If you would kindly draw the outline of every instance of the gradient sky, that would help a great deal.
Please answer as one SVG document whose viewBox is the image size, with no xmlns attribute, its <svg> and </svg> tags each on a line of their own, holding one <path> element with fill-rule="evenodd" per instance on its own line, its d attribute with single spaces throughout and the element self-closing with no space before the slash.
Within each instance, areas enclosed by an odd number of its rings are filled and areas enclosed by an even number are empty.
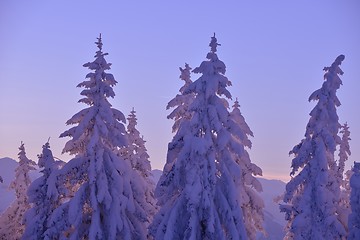
<svg viewBox="0 0 360 240">
<path fill-rule="evenodd" d="M 215 31 L 219 43 L 218 56 L 228 66 L 226 75 L 234 84 L 229 89 L 234 98 L 238 97 L 242 113 L 255 136 L 252 140 L 253 148 L 249 151 L 252 161 L 262 168 L 265 177 L 286 179 L 290 171 L 291 157 L 287 154 L 303 137 L 311 109 L 315 106 L 315 102 L 308 103 L 307 99 L 312 92 L 321 87 L 323 80 L 323 66 L 329 66 L 340 53 L 346 56 L 342 68 L 345 73 L 342 78 L 344 84 L 337 93 L 342 105 L 338 110 L 341 123 L 348 122 L 350 127 L 352 155 L 347 166 L 349 168 L 352 162 L 360 159 L 360 1 L 353 0 L 290 1 L 286 0 L 270 1 L 142 1 L 39 1 L 1 0 L 0 8 L 0 157 L 11 157 L 16 159 L 20 142 L 24 141 L 29 158 L 37 160 L 36 155 L 41 152 L 41 146 L 51 137 L 50 144 L 55 156 L 68 161 L 70 156 L 60 153 L 67 139 L 58 139 L 59 135 L 70 127 L 64 124 L 70 117 L 86 106 L 79 103 L 81 89 L 76 87 L 89 71 L 81 65 L 94 59 L 96 38 L 102 33 L 105 52 L 109 53 L 107 60 L 113 64 L 110 71 L 119 83 L 115 88 L 116 97 L 110 102 L 127 116 L 133 107 L 137 112 L 139 132 L 144 135 L 153 169 L 162 169 L 166 158 L 167 144 L 173 136 L 171 129 L 173 122 L 165 117 L 171 112 L 165 109 L 167 102 L 175 96 L 183 83 L 179 78 L 180 73 L 178 68 L 188 62 L 193 68 L 200 65 L 209 50 L 210 38 Z M 200 76 L 194 74 L 191 79 L 195 80 Z"/>
</svg>

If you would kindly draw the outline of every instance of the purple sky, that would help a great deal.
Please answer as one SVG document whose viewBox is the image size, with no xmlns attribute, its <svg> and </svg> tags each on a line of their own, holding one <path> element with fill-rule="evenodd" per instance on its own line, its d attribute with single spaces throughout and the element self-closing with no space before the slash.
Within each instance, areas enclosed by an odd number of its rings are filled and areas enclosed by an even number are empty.
<svg viewBox="0 0 360 240">
<path fill-rule="evenodd" d="M 251 159 L 262 168 L 265 177 L 286 178 L 290 171 L 291 158 L 287 152 L 303 138 L 310 111 L 316 103 L 307 101 L 310 94 L 321 86 L 323 79 L 323 66 L 329 66 L 340 53 L 347 56 L 341 67 L 345 73 L 342 79 L 344 84 L 337 93 L 342 105 L 338 110 L 341 123 L 347 121 L 350 127 L 352 153 L 347 168 L 355 161 L 360 161 L 360 66 L 360 4 L 358 0 L 338 1 L 332 0 L 310 1 L 242 1 L 164 1 L 56 1 L 14 1 L 6 0 L 0 2 L 0 157 L 17 157 L 19 143 L 24 140 L 28 156 L 34 160 L 49 137 L 54 156 L 66 160 L 71 158 L 67 155 L 61 155 L 61 151 L 67 139 L 58 139 L 59 134 L 68 129 L 64 122 L 86 105 L 76 103 L 80 98 L 80 89 L 75 86 L 83 80 L 89 71 L 81 65 L 92 60 L 96 50 L 95 41 L 101 31 L 103 37 L 104 51 L 109 53 L 107 60 L 113 64 L 111 71 L 119 83 L 115 88 L 116 96 L 112 104 L 128 116 L 133 106 L 137 112 L 139 131 L 144 135 L 153 168 L 162 169 L 165 161 L 167 146 L 173 135 L 170 130 L 173 122 L 165 117 L 171 112 L 165 110 L 167 102 L 175 96 L 183 83 L 179 78 L 179 66 L 189 63 L 193 68 L 200 65 L 209 50 L 210 37 L 216 32 L 218 42 L 222 44 L 218 49 L 218 57 L 228 66 L 226 75 L 234 84 L 229 89 L 234 98 L 238 97 L 242 112 L 248 124 L 254 133 L 253 148 L 250 152 Z M 199 76 L 194 74 L 191 79 L 196 80 Z"/>
</svg>

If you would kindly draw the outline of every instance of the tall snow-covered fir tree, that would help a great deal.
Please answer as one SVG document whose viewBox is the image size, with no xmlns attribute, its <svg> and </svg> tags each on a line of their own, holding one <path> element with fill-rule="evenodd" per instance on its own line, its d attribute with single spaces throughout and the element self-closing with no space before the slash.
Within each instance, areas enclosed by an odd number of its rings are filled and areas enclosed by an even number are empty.
<svg viewBox="0 0 360 240">
<path fill-rule="evenodd" d="M 141 199 L 145 197 L 147 204 L 144 208 L 146 212 L 148 219 L 147 226 L 150 224 L 156 212 L 156 202 L 154 196 L 154 192 L 155 184 L 152 179 L 151 166 L 149 158 L 145 144 L 146 141 L 141 137 L 138 129 L 136 128 L 137 124 L 136 111 L 133 109 L 129 115 L 127 119 L 128 119 L 127 131 L 129 143 L 124 149 L 124 159 L 130 161 L 133 169 L 136 170 L 139 176 L 137 180 L 140 184 L 144 186 L 145 195 L 136 197 Z"/>
<path fill-rule="evenodd" d="M 30 205 L 27 193 L 28 187 L 30 186 L 31 182 L 29 175 L 30 170 L 35 170 L 35 162 L 27 158 L 24 145 L 22 142 L 19 151 L 18 156 L 19 160 L 19 164 L 15 171 L 15 178 L 13 182 L 11 182 L 10 187 L 15 190 L 16 199 L 9 207 L 1 216 L 0 221 L 0 239 L 12 240 L 16 240 L 20 239 L 23 234 L 25 228 L 24 219 L 25 212 L 30 209 Z"/>
<path fill-rule="evenodd" d="M 211 39 L 210 45 L 211 50 L 207 55 L 207 60 L 201 63 L 200 67 L 195 68 L 193 72 L 202 74 L 199 78 L 184 89 L 183 94 L 194 94 L 195 97 L 189 108 L 191 118 L 182 120 L 172 140 L 168 146 L 167 161 L 164 167 L 164 171 L 156 188 L 155 193 L 160 209 L 150 227 L 150 233 L 156 240 L 170 239 L 248 239 L 243 212 L 241 205 L 243 201 L 241 196 L 242 176 L 247 169 L 242 169 L 238 162 L 244 154 L 244 146 L 242 142 L 246 137 L 240 126 L 229 116 L 227 99 L 231 99 L 231 94 L 226 88 L 232 84 L 225 75 L 225 65 L 216 54 L 218 45 L 215 35 Z M 181 106 L 179 103 L 173 106 Z"/>
<path fill-rule="evenodd" d="M 241 169 L 241 179 L 238 187 L 241 200 L 241 207 L 243 211 L 245 225 L 249 239 L 256 239 L 257 232 L 265 233 L 262 225 L 264 218 L 263 209 L 265 206 L 261 198 L 257 193 L 262 191 L 262 186 L 255 176 L 262 175 L 262 170 L 256 164 L 252 163 L 246 148 L 251 149 L 252 143 L 249 138 L 249 136 L 253 137 L 253 133 L 240 112 L 240 106 L 238 101 L 236 98 L 230 117 L 233 121 L 239 125 L 242 132 L 242 134 L 234 135 L 234 138 L 245 147 L 242 154 L 235 155 L 236 161 Z"/>
<path fill-rule="evenodd" d="M 287 183 L 284 198 L 285 203 L 279 207 L 286 213 L 286 220 L 288 221 L 286 239 L 343 239 L 346 235 L 346 231 L 345 227 L 339 218 L 339 210 L 338 206 L 340 198 L 340 185 L 337 177 L 338 167 L 336 163 L 334 155 L 337 147 L 341 140 L 338 134 L 341 125 L 339 124 L 336 109 L 341 104 L 336 95 L 337 88 L 338 90 L 342 82 L 339 76 L 343 74 L 340 66 L 345 57 L 341 55 L 336 58 L 332 66 L 324 68 L 325 73 L 323 86 L 310 95 L 309 101 L 317 101 L 316 105 L 310 113 L 310 119 L 306 127 L 305 138 L 289 152 L 295 156 L 291 165 L 292 170 L 290 174 L 293 178 Z"/>
<path fill-rule="evenodd" d="M 349 216 L 348 225 L 349 232 L 347 240 L 356 240 L 360 239 L 360 163 L 358 163 L 354 162 L 353 171 L 353 173 L 350 180 L 351 193 L 350 197 L 351 213 Z"/>
<path fill-rule="evenodd" d="M 147 203 L 144 197 L 146 189 L 135 179 L 139 176 L 132 168 L 130 162 L 126 161 L 116 152 L 128 144 L 124 123 L 126 122 L 125 117 L 122 112 L 112 107 L 108 100 L 109 97 L 115 97 L 113 87 L 117 82 L 112 74 L 106 72 L 112 65 L 105 60 L 106 53 L 102 52 L 102 41 L 101 34 L 96 43 L 98 50 L 93 61 L 82 65 L 93 71 L 86 75 L 87 80 L 82 82 L 77 86 L 86 88 L 80 94 L 85 97 L 78 101 L 88 105 L 88 107 L 75 114 L 66 124 L 71 125 L 76 125 L 59 136 L 73 138 L 66 143 L 63 151 L 76 155 L 60 171 L 60 175 L 69 180 L 71 185 L 76 187 L 74 195 L 56 209 L 51 216 L 51 223 L 46 233 L 54 239 L 64 238 L 69 239 L 120 239 L 124 240 L 131 239 L 147 239 L 146 225 L 147 219 Z M 142 199 L 134 199 L 138 196 L 142 196 Z"/>
<path fill-rule="evenodd" d="M 39 155 L 38 166 L 43 169 L 41 170 L 42 176 L 32 182 L 28 189 L 28 195 L 29 201 L 32 205 L 32 208 L 27 211 L 25 215 L 25 221 L 26 227 L 22 239 L 27 240 L 50 239 L 44 234 L 47 229 L 49 218 L 55 208 L 59 206 L 60 200 L 57 183 L 57 176 L 56 172 L 59 168 L 60 164 L 54 160 L 48 141 L 42 148 L 42 154 Z"/>
<path fill-rule="evenodd" d="M 192 83 L 191 76 L 191 70 L 192 68 L 188 65 L 190 64 L 185 63 L 185 67 L 184 69 L 180 67 L 179 68 L 181 74 L 179 78 L 185 82 L 183 86 L 181 87 L 179 91 L 180 93 L 175 96 L 168 104 L 166 108 L 167 110 L 171 108 L 175 109 L 168 115 L 168 119 L 173 119 L 174 123 L 172 129 L 173 132 L 176 132 L 181 124 L 181 123 L 183 119 L 187 119 L 187 120 L 191 118 L 191 111 L 189 111 L 189 107 L 192 102 L 194 99 L 195 94 L 193 93 L 189 93 L 185 94 L 184 92 L 187 87 Z"/>
</svg>

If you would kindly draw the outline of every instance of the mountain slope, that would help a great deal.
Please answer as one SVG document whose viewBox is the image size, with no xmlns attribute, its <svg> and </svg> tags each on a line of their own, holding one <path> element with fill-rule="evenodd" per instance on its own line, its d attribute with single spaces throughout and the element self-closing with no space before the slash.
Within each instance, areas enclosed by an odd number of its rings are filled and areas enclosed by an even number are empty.
<svg viewBox="0 0 360 240">
<path fill-rule="evenodd" d="M 5 157 L 0 159 L 0 176 L 2 177 L 3 181 L 0 185 L 0 215 L 15 199 L 15 194 L 14 190 L 10 189 L 9 188 L 10 183 L 14 180 L 15 176 L 15 170 L 18 165 L 18 162 L 13 159 Z M 40 173 L 37 171 L 31 171 L 30 174 L 30 178 L 33 180 L 40 176 Z"/>
</svg>

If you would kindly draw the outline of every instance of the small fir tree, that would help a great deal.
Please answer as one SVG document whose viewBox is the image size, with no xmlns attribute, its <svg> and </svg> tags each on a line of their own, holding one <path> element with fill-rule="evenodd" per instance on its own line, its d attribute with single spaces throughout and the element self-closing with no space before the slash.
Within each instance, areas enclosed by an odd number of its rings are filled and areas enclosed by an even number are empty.
<svg viewBox="0 0 360 240">
<path fill-rule="evenodd" d="M 351 213 L 349 216 L 348 224 L 349 232 L 348 236 L 348 240 L 356 240 L 360 239 L 360 163 L 358 163 L 354 162 L 353 172 L 352 176 L 350 180 L 351 193 L 350 197 Z"/>
<path fill-rule="evenodd" d="M 0 222 L 0 239 L 12 240 L 16 240 L 20 239 L 23 234 L 25 228 L 24 219 L 24 215 L 27 210 L 30 209 L 30 205 L 27 193 L 27 189 L 31 183 L 31 180 L 29 176 L 29 172 L 35 169 L 34 165 L 37 163 L 27 158 L 24 145 L 22 142 L 19 148 L 20 152 L 18 153 L 19 163 L 18 167 L 15 170 L 15 177 L 14 181 L 10 183 L 10 188 L 15 190 L 16 199 L 5 212 L 1 215 Z"/>
<path fill-rule="evenodd" d="M 341 180 L 343 180 L 344 175 L 345 163 L 348 159 L 348 158 L 351 154 L 349 141 L 351 141 L 349 128 L 347 123 L 346 123 L 342 126 L 341 127 L 340 132 L 342 135 L 341 141 L 340 144 L 339 152 L 338 157 L 339 155 L 338 174 L 338 178 Z"/>
<path fill-rule="evenodd" d="M 155 191 L 160 209 L 150 227 L 150 233 L 156 240 L 167 239 L 248 239 L 243 212 L 241 206 L 242 202 L 239 189 L 243 170 L 237 162 L 244 152 L 244 145 L 237 139 L 244 139 L 245 135 L 237 123 L 232 120 L 228 111 L 228 103 L 224 97 L 231 99 L 231 94 L 226 88 L 232 84 L 225 76 L 225 65 L 218 57 L 216 53 L 218 44 L 215 35 L 211 38 L 210 46 L 211 50 L 207 55 L 208 60 L 201 63 L 200 67 L 195 68 L 193 72 L 202 74 L 200 78 L 193 82 L 184 90 L 183 94 L 194 94 L 194 99 L 189 108 L 191 118 L 182 120 L 173 139 L 168 146 L 167 161 L 162 175 Z"/>
<path fill-rule="evenodd" d="M 192 111 L 190 110 L 190 106 L 194 100 L 195 96 L 194 92 L 184 92 L 189 86 L 192 82 L 191 77 L 191 68 L 189 64 L 185 63 L 185 68 L 179 67 L 181 73 L 179 78 L 184 81 L 184 85 L 180 89 L 178 94 L 167 104 L 166 109 L 175 108 L 167 117 L 169 119 L 173 119 L 174 123 L 172 127 L 172 132 L 176 133 L 181 125 L 185 129 L 192 115 Z M 171 169 L 176 159 L 176 155 L 181 146 L 176 147 L 178 148 L 171 147 L 171 151 L 168 150 L 167 162 L 164 167 L 162 176 L 160 178 L 160 183 L 165 175 L 166 176 Z M 174 143 L 169 143 L 168 149 L 170 149 L 170 146 Z"/>
<path fill-rule="evenodd" d="M 38 166 L 42 168 L 41 172 L 43 175 L 30 184 L 28 191 L 29 202 L 32 204 L 32 208 L 26 212 L 25 219 L 26 228 L 22 239 L 27 240 L 48 239 L 52 239 L 45 235 L 49 220 L 49 217 L 55 208 L 59 206 L 60 202 L 60 195 L 58 191 L 56 171 L 60 168 L 60 163 L 55 161 L 50 148 L 49 141 L 42 148 L 42 154 L 39 155 Z"/>
<path fill-rule="evenodd" d="M 171 108 L 175 108 L 174 109 L 167 117 L 169 119 L 173 119 L 174 123 L 172 129 L 173 132 L 176 132 L 184 119 L 189 120 L 191 117 L 191 111 L 189 111 L 189 107 L 192 102 L 193 102 L 194 98 L 194 93 L 189 93 L 185 94 L 184 92 L 187 87 L 192 83 L 191 76 L 191 69 L 192 69 L 186 62 L 185 64 L 185 68 L 184 69 L 180 67 L 179 68 L 181 74 L 179 78 L 185 82 L 183 86 L 181 87 L 179 91 L 180 93 L 175 96 L 168 104 L 166 108 L 167 110 Z"/>
<path fill-rule="evenodd" d="M 353 171 L 349 171 L 345 173 L 345 179 L 344 176 L 345 163 L 351 154 L 349 141 L 351 140 L 350 136 L 350 132 L 347 123 L 340 127 L 340 132 L 342 135 L 339 150 L 338 157 L 339 155 L 337 177 L 341 187 L 341 191 L 340 200 L 338 206 L 338 210 L 339 218 L 342 223 L 346 228 L 348 225 L 348 217 L 351 212 L 349 198 L 350 200 L 350 193 L 349 180 L 351 175 L 348 174 Z"/>
<path fill-rule="evenodd" d="M 152 179 L 151 166 L 149 158 L 145 144 L 146 141 L 141 136 L 140 138 L 140 133 L 136 127 L 137 125 L 136 111 L 133 109 L 129 115 L 127 119 L 128 119 L 127 132 L 128 136 L 129 144 L 125 149 L 125 153 L 124 158 L 130 161 L 133 169 L 138 173 L 137 179 L 142 186 L 144 186 L 145 195 L 137 196 L 136 199 L 145 199 L 148 204 L 144 207 L 148 219 L 147 226 L 150 224 L 156 212 L 156 204 L 154 196 L 154 192 L 155 184 Z M 141 201 L 138 203 L 141 204 Z"/>
<path fill-rule="evenodd" d="M 110 70 L 110 64 L 103 58 L 108 54 L 102 52 L 102 40 L 100 35 L 96 44 L 99 49 L 96 53 L 94 61 L 83 65 L 93 71 L 86 75 L 87 80 L 77 86 L 86 88 L 80 93 L 85 97 L 79 101 L 89 106 L 73 116 L 67 123 L 75 126 L 61 134 L 60 137 L 69 137 L 73 138 L 66 143 L 63 152 L 77 155 L 67 163 L 60 171 L 60 175 L 67 179 L 75 191 L 74 196 L 69 196 L 69 200 L 58 207 L 51 216 L 51 223 L 46 233 L 50 237 L 57 239 L 66 237 L 70 239 L 146 239 L 146 226 L 147 218 L 146 211 L 148 203 L 143 199 L 135 199 L 136 196 L 145 196 L 144 186 L 140 185 L 136 178 L 138 174 L 132 169 L 130 162 L 124 160 L 120 155 L 115 153 L 120 149 L 128 145 L 125 127 L 125 117 L 122 112 L 112 107 L 107 98 L 116 96 L 112 87 L 117 83 L 113 75 L 104 71 Z"/>
<path fill-rule="evenodd" d="M 341 141 L 338 132 L 340 127 L 336 107 L 340 106 L 340 102 L 335 93 L 342 83 L 338 75 L 344 72 L 339 68 L 344 59 L 344 55 L 339 55 L 330 67 L 325 67 L 324 83 L 320 89 L 311 94 L 309 101 L 313 100 L 318 102 L 310 114 L 310 119 L 307 125 L 304 139 L 289 152 L 296 156 L 292 161 L 292 170 L 290 174 L 293 177 L 298 171 L 298 174 L 287 183 L 284 198 L 285 204 L 280 207 L 286 214 L 286 220 L 288 221 L 286 239 L 343 239 L 346 235 L 345 227 L 339 218 L 338 206 L 340 199 L 340 185 L 337 176 L 337 165 L 335 161 L 334 155 L 337 145 Z"/>
<path fill-rule="evenodd" d="M 258 193 L 262 191 L 262 186 L 255 176 L 262 176 L 262 170 L 256 164 L 252 163 L 249 155 L 246 149 L 244 147 L 242 154 L 235 155 L 236 161 L 241 169 L 241 180 L 238 188 L 241 201 L 241 206 L 243 213 L 245 226 L 249 239 L 255 239 L 257 232 L 265 233 L 262 224 L 263 224 L 264 216 L 263 212 L 264 204 Z M 234 135 L 235 139 L 246 148 L 251 149 L 252 143 L 249 138 L 249 136 L 253 137 L 253 133 L 240 112 L 240 106 L 238 101 L 236 98 L 230 117 L 240 128 L 243 134 Z"/>
</svg>

